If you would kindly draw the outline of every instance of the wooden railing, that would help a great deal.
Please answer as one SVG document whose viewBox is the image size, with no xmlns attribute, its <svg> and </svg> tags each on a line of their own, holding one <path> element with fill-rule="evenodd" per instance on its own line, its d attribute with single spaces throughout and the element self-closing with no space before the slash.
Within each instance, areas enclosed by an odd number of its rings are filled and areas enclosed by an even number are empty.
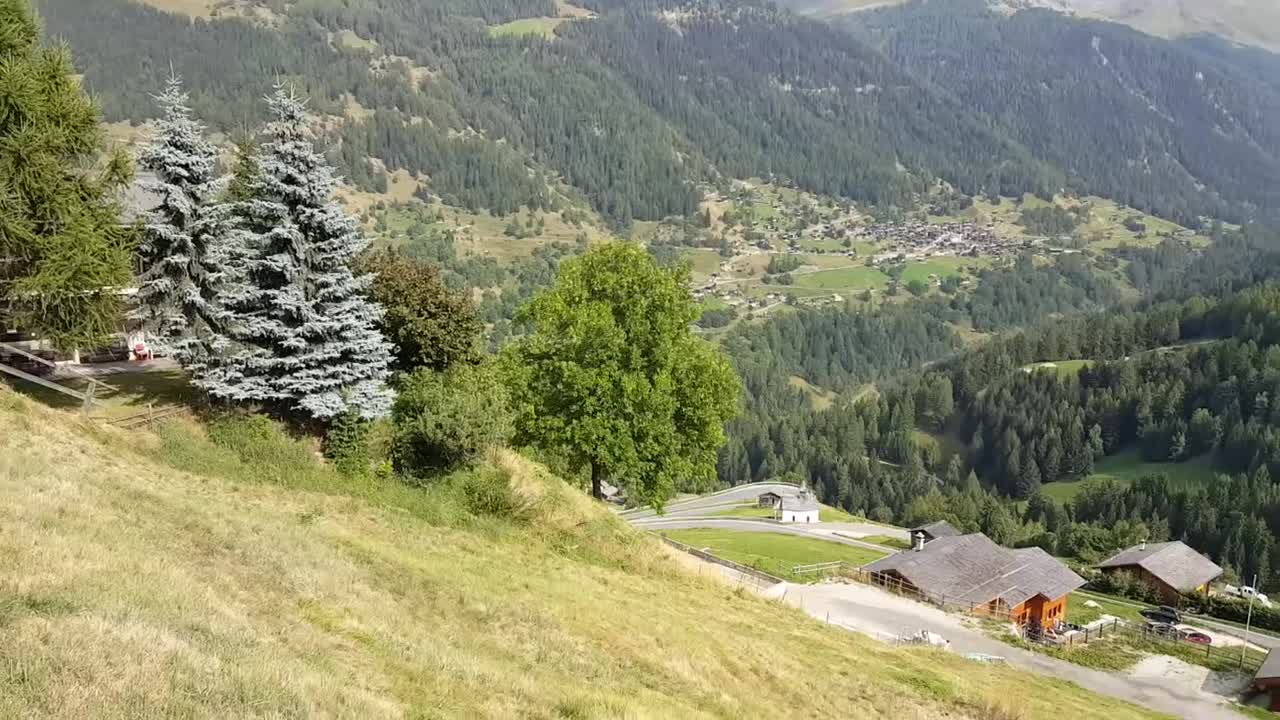
<svg viewBox="0 0 1280 720">
<path fill-rule="evenodd" d="M 135 414 L 122 417 L 105 417 L 93 418 L 112 426 L 128 430 L 134 430 L 144 428 L 153 429 L 156 423 L 165 420 L 174 418 L 183 413 L 184 408 L 180 406 L 164 406 L 157 408 L 149 403 L 146 410 Z"/>
<path fill-rule="evenodd" d="M 74 398 L 81 402 L 83 412 L 87 413 L 96 401 L 96 396 L 99 389 L 117 391 L 115 387 L 87 374 L 81 373 L 73 368 L 64 366 L 58 366 L 56 363 L 8 343 L 0 343 L 0 353 L 8 355 L 16 355 L 38 364 L 72 374 L 87 383 L 86 390 L 81 392 L 7 364 L 0 363 L 0 372 L 4 373 Z"/>
</svg>

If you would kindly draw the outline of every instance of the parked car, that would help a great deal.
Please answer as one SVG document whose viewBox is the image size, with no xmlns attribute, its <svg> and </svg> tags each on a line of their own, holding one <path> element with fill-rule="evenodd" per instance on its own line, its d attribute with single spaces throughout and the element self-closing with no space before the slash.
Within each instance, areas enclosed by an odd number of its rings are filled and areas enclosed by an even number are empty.
<svg viewBox="0 0 1280 720">
<path fill-rule="evenodd" d="M 1173 624 L 1167 623 L 1149 621 L 1147 625 L 1147 631 L 1154 635 L 1162 637 L 1173 638 L 1179 637 L 1179 631 Z"/>
<path fill-rule="evenodd" d="M 1202 645 L 1212 645 L 1212 637 L 1202 632 L 1189 628 L 1178 628 L 1178 635 L 1181 640 Z"/>
<path fill-rule="evenodd" d="M 1162 608 L 1147 608 L 1138 613 L 1149 623 L 1175 625 L 1181 622 L 1180 614 L 1176 610 L 1169 612 Z"/>
</svg>

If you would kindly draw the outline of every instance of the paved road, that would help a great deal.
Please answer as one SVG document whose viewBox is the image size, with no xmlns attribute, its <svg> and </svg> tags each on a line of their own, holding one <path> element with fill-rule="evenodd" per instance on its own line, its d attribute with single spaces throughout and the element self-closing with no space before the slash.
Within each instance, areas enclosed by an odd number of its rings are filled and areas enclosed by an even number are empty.
<svg viewBox="0 0 1280 720">
<path fill-rule="evenodd" d="M 757 520 L 708 517 L 677 517 L 641 519 L 632 524 L 638 528 L 654 531 L 706 528 L 793 535 L 827 541 L 892 554 L 894 549 L 872 543 L 863 542 L 842 533 L 861 534 L 886 534 L 885 529 L 878 526 L 845 523 L 785 524 L 764 520 Z"/>
<path fill-rule="evenodd" d="M 665 510 L 664 517 L 671 517 L 686 515 L 704 515 L 713 514 L 716 509 L 726 509 L 754 501 L 764 492 L 795 493 L 800 489 L 798 485 L 786 483 L 763 482 L 737 486 L 725 490 L 684 501 L 669 504 Z M 630 523 L 642 518 L 659 517 L 655 511 L 650 508 L 638 508 L 633 510 L 625 511 L 619 514 Z"/>
<path fill-rule="evenodd" d="M 980 653 L 1002 656 L 1014 667 L 1071 681 L 1089 690 L 1128 701 L 1156 711 L 1193 720 L 1238 720 L 1241 716 L 1206 691 L 1177 681 L 1124 676 L 1093 670 L 1043 655 L 1013 647 L 963 626 L 958 617 L 869 586 L 853 584 L 828 584 L 808 585 L 786 584 L 783 600 L 799 607 L 815 618 L 872 636 L 882 640 L 926 628 L 951 641 L 951 650 L 960 653 Z"/>
</svg>

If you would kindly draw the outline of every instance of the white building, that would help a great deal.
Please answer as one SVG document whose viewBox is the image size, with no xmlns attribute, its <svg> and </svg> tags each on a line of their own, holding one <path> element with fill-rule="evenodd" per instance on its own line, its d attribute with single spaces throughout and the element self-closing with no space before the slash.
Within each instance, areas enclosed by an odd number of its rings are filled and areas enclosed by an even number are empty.
<svg viewBox="0 0 1280 720">
<path fill-rule="evenodd" d="M 783 495 L 779 504 L 779 521 L 783 523 L 819 523 L 819 504 L 807 490 L 801 489 L 797 495 Z"/>
</svg>

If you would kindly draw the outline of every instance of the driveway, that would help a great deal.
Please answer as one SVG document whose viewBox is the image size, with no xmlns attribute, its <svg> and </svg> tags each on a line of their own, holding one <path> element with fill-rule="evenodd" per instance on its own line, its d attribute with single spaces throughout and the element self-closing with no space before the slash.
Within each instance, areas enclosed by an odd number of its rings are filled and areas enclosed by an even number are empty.
<svg viewBox="0 0 1280 720">
<path fill-rule="evenodd" d="M 1208 691 L 1209 683 L 1199 686 L 1169 678 L 1125 676 L 1094 670 L 1008 645 L 966 626 L 961 617 L 897 596 L 874 587 L 857 584 L 826 583 L 815 585 L 788 584 L 781 594 L 784 601 L 799 607 L 815 618 L 883 640 L 924 629 L 938 633 L 951 642 L 951 650 L 960 653 L 980 653 L 1005 657 L 1012 667 L 1071 681 L 1089 690 L 1131 702 L 1156 711 L 1192 720 L 1239 720 L 1240 716 L 1221 697 Z"/>
</svg>

